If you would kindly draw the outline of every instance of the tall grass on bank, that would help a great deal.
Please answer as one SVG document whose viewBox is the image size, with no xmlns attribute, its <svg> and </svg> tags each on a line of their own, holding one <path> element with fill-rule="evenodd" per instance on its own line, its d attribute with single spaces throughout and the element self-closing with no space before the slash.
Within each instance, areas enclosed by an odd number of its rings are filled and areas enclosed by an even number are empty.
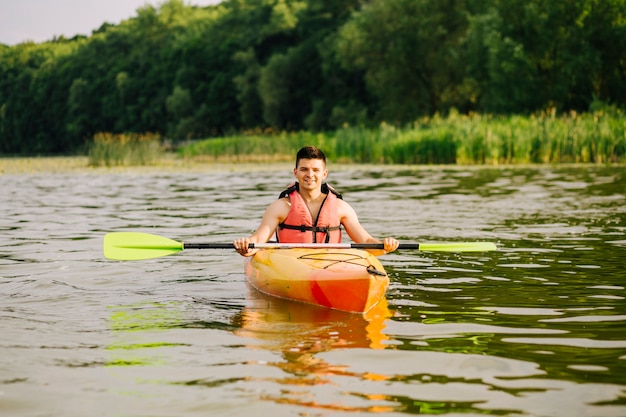
<svg viewBox="0 0 626 417">
<path fill-rule="evenodd" d="M 434 120 L 431 124 L 439 126 L 449 125 L 449 131 L 455 135 L 457 163 L 483 164 L 554 163 L 626 163 L 626 120 L 621 112 L 616 111 L 608 115 L 602 112 L 579 114 L 573 112 L 567 115 L 557 116 L 553 110 L 528 117 L 516 116 L 501 117 L 483 116 L 452 116 L 447 120 Z"/>
<path fill-rule="evenodd" d="M 181 156 L 189 158 L 205 159 L 220 162 L 271 162 L 292 160 L 300 147 L 312 144 L 324 149 L 331 147 L 331 137 L 326 134 L 301 131 L 297 132 L 246 133 L 239 135 L 205 140 L 181 147 L 178 151 Z"/>
<path fill-rule="evenodd" d="M 621 111 L 615 110 L 608 113 L 599 112 L 580 114 L 573 113 L 557 116 L 554 110 L 530 116 L 461 115 L 454 113 L 445 118 L 438 116 L 417 120 L 412 125 L 400 128 L 383 123 L 376 129 L 346 127 L 337 131 L 316 134 L 308 132 L 242 135 L 201 141 L 181 148 L 178 152 L 185 157 L 199 157 L 217 161 L 266 161 L 291 160 L 300 146 L 311 145 L 321 147 L 333 161 L 345 162 L 403 164 L 484 164 L 567 163 L 626 163 L 626 119 Z"/>
<path fill-rule="evenodd" d="M 90 144 L 88 151 L 89 165 L 94 166 L 149 165 L 155 163 L 162 157 L 164 152 L 161 143 L 161 139 L 159 135 L 148 133 L 137 134 L 133 133 L 123 134 L 115 134 L 103 132 L 95 134 L 93 140 Z"/>
</svg>

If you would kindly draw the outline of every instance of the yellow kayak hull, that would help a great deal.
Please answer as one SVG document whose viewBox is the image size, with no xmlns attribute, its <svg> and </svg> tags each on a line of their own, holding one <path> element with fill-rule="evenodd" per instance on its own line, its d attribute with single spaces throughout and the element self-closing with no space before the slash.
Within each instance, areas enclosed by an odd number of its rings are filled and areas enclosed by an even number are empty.
<svg viewBox="0 0 626 417">
<path fill-rule="evenodd" d="M 377 257 L 365 251 L 356 249 L 265 249 L 259 251 L 252 257 L 246 258 L 245 265 L 246 276 L 249 283 L 261 292 L 274 296 L 344 311 L 359 313 L 367 312 L 383 298 L 389 285 L 389 278 Z"/>
</svg>

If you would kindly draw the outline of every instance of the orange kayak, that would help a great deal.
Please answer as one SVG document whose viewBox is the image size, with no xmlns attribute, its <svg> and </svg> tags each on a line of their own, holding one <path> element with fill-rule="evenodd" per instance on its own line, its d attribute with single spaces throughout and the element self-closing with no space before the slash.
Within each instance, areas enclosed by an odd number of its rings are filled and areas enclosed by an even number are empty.
<svg viewBox="0 0 626 417">
<path fill-rule="evenodd" d="M 274 296 L 344 311 L 359 313 L 367 312 L 383 298 L 389 284 L 389 278 L 377 257 L 365 251 L 357 249 L 262 249 L 253 256 L 245 259 L 245 268 L 247 279 L 252 286 L 264 293 Z"/>
</svg>

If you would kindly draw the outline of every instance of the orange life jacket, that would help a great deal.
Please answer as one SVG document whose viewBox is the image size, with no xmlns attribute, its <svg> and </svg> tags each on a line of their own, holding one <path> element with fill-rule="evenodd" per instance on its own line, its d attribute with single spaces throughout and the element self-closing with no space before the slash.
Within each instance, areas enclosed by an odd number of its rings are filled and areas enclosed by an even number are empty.
<svg viewBox="0 0 626 417">
<path fill-rule="evenodd" d="M 339 220 L 337 199 L 341 199 L 343 197 L 325 182 L 322 186 L 321 191 L 327 195 L 321 205 L 317 219 L 313 220 L 310 212 L 304 200 L 299 192 L 299 184 L 296 182 L 280 194 L 279 198 L 289 197 L 291 202 L 291 208 L 285 220 L 279 224 L 276 234 L 279 242 L 290 243 L 340 243 L 342 238 L 341 225 Z"/>
</svg>

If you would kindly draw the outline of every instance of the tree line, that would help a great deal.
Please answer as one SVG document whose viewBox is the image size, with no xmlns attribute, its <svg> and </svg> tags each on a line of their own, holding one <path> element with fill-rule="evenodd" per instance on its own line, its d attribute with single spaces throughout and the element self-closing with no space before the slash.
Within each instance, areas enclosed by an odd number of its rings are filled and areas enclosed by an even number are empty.
<svg viewBox="0 0 626 417">
<path fill-rule="evenodd" d="M 215 6 L 190 6 L 179 0 L 170 0 L 157 6 L 146 5 L 136 10 L 136 16 L 115 25 L 105 23 L 88 37 L 57 38 L 41 43 L 26 42 L 14 46 L 0 45 L 0 154 L 54 154 L 80 152 L 98 132 L 156 134 L 174 141 L 218 136 L 245 131 L 331 131 L 347 125 L 368 127 L 382 123 L 405 125 L 421 117 L 453 111 L 465 114 L 530 114 L 550 108 L 560 112 L 584 112 L 600 108 L 623 108 L 626 104 L 626 0 L 227 0 Z"/>
</svg>

